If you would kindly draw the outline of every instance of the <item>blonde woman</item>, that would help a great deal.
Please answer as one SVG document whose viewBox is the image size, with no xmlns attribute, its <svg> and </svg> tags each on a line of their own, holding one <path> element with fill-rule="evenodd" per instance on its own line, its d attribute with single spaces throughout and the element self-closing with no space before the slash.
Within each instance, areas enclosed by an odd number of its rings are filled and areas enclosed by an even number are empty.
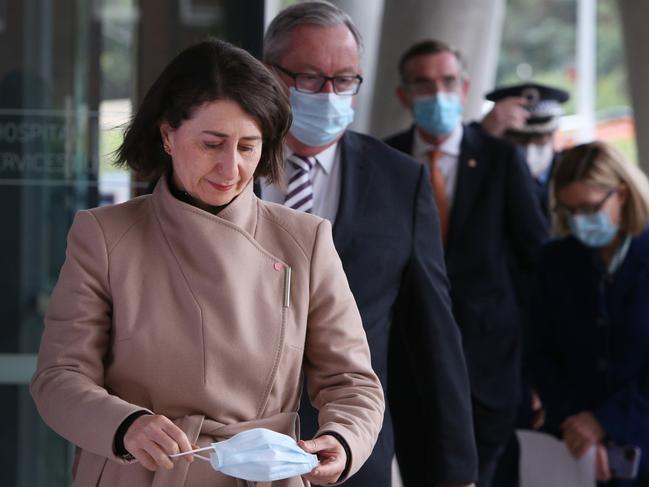
<svg viewBox="0 0 649 487">
<path fill-rule="evenodd" d="M 566 152 L 553 174 L 554 229 L 558 237 L 543 246 L 538 275 L 531 299 L 534 333 L 534 380 L 546 409 L 546 429 L 563 438 L 572 455 L 579 458 L 593 445 L 597 449 L 597 479 L 605 485 L 649 486 L 649 341 L 649 183 L 643 173 L 602 141 L 578 146 Z M 644 453 L 634 480 L 620 480 L 629 473 L 620 470 L 617 459 L 608 455 L 616 445 L 639 447 Z M 628 466 L 634 462 L 627 458 Z"/>
</svg>

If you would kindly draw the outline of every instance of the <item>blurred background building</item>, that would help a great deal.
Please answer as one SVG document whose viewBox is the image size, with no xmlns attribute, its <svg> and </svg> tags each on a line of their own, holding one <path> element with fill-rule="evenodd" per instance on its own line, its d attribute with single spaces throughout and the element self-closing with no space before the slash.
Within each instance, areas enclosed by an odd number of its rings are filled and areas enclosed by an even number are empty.
<svg viewBox="0 0 649 487">
<path fill-rule="evenodd" d="M 121 141 L 123 127 L 132 111 L 165 64 L 184 47 L 208 35 L 220 37 L 260 55 L 264 28 L 277 11 L 292 1 L 280 0 L 0 0 L 0 207 L 2 235 L 0 239 L 0 416 L 0 465 L 3 486 L 71 486 L 70 470 L 74 448 L 42 424 L 27 390 L 35 365 L 44 311 L 64 257 L 67 231 L 77 209 L 126 201 L 147 183 L 111 166 L 112 154 Z M 406 127 L 411 122 L 394 97 L 399 56 L 410 44 L 424 37 L 438 38 L 459 47 L 467 57 L 473 87 L 466 119 L 479 119 L 488 108 L 482 96 L 496 85 L 531 79 L 564 87 L 573 95 L 561 123 L 561 143 L 567 145 L 596 138 L 610 141 L 645 169 L 649 168 L 649 129 L 649 65 L 646 61 L 648 4 L 642 0 L 544 0 L 339 0 L 334 2 L 351 14 L 364 36 L 363 82 L 354 128 L 381 137 Z"/>
</svg>

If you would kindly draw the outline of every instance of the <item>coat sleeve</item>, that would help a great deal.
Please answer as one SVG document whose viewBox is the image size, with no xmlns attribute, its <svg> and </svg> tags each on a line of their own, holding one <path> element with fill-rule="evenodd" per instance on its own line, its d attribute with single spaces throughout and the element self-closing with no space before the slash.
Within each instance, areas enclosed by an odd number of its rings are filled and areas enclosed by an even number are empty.
<svg viewBox="0 0 649 487">
<path fill-rule="evenodd" d="M 128 403 L 104 389 L 104 363 L 108 360 L 111 335 L 112 304 L 108 278 L 108 253 L 105 240 L 98 222 L 90 211 L 81 211 L 76 216 L 68 236 L 66 259 L 51 297 L 45 319 L 45 327 L 40 346 L 37 370 L 31 382 L 30 390 L 39 412 L 46 423 L 59 434 L 81 448 L 116 461 L 122 461 L 113 450 L 115 432 L 126 417 L 144 408 Z"/>
<path fill-rule="evenodd" d="M 566 382 L 562 373 L 563 368 L 561 354 L 561 349 L 557 332 L 559 325 L 553 314 L 557 307 L 552 291 L 557 287 L 550 270 L 552 267 L 548 261 L 547 252 L 542 250 L 537 271 L 532 286 L 530 302 L 531 335 L 530 345 L 531 355 L 530 362 L 532 379 L 534 386 L 538 392 L 546 413 L 544 429 L 561 438 L 560 424 L 570 415 L 576 413 L 577 398 L 572 387 Z"/>
<path fill-rule="evenodd" d="M 639 426 L 647 423 L 647 406 L 649 402 L 649 368 L 644 366 L 636 376 L 614 394 L 601 403 L 593 412 L 605 430 L 609 439 L 619 444 L 634 444 L 639 434 Z"/>
<path fill-rule="evenodd" d="M 505 220 L 506 230 L 515 257 L 517 261 L 517 267 L 524 273 L 531 276 L 538 258 L 538 253 L 540 246 L 549 235 L 549 228 L 538 198 L 534 184 L 521 151 L 512 146 L 509 160 L 506 190 L 506 209 Z M 528 277 L 526 289 L 529 289 L 530 276 Z"/>
<path fill-rule="evenodd" d="M 317 435 L 333 432 L 344 439 L 351 453 L 347 469 L 340 481 L 356 472 L 371 453 L 383 421 L 384 405 L 383 392 L 379 381 L 371 366 L 370 352 L 358 309 L 348 284 L 342 265 L 333 243 L 330 223 L 324 219 L 318 228 L 311 259 L 310 284 L 310 298 L 304 368 L 307 380 L 308 393 L 312 404 L 319 410 L 319 429 Z"/>
<path fill-rule="evenodd" d="M 390 349 L 388 394 L 395 434 L 395 448 L 405 486 L 444 483 L 461 484 L 473 482 L 477 477 L 477 457 L 474 438 L 469 381 L 459 329 L 453 317 L 439 228 L 439 222 L 427 171 L 421 165 L 414 202 L 412 248 L 410 258 L 403 276 L 393 322 Z"/>
</svg>

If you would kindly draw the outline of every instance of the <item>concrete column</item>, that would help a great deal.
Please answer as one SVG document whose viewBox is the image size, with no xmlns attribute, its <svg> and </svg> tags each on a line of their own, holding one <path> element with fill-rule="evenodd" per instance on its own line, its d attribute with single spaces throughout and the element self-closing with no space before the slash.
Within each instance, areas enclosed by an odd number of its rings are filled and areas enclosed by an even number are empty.
<svg viewBox="0 0 649 487">
<path fill-rule="evenodd" d="M 576 72 L 577 70 L 576 103 L 577 114 L 580 120 L 577 135 L 577 142 L 583 143 L 592 141 L 595 135 L 595 127 L 596 77 L 596 53 L 597 49 L 596 42 L 597 12 L 596 0 L 578 0 L 577 11 Z"/>
<path fill-rule="evenodd" d="M 620 10 L 623 32 L 630 93 L 635 120 L 636 138 L 639 165 L 645 173 L 649 173 L 649 92 L 647 88 L 649 84 L 649 65 L 647 61 L 646 47 L 649 43 L 649 31 L 646 24 L 649 17 L 649 4 L 644 0 L 618 0 L 618 6 Z"/>
<path fill-rule="evenodd" d="M 472 120 L 480 117 L 484 94 L 492 88 L 494 83 L 505 8 L 505 0 L 385 0 L 377 74 L 370 128 L 370 132 L 377 136 L 382 137 L 403 129 L 411 123 L 411 117 L 399 104 L 394 92 L 398 82 L 397 64 L 402 53 L 413 43 L 426 38 L 435 38 L 450 44 L 461 51 L 468 63 L 468 70 L 471 83 L 471 90 L 465 110 L 465 119 Z"/>
<path fill-rule="evenodd" d="M 357 98 L 354 121 L 350 128 L 362 132 L 369 132 L 371 120 L 373 96 L 377 77 L 376 73 L 378 62 L 384 4 L 384 0 L 332 0 L 331 2 L 349 14 L 362 36 L 364 45 L 364 49 L 361 61 L 361 66 L 364 80 Z"/>
</svg>

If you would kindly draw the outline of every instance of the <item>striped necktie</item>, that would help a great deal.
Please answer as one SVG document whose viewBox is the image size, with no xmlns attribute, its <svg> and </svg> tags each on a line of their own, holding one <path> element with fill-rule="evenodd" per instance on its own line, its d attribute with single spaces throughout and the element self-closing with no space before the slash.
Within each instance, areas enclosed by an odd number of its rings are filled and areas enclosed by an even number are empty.
<svg viewBox="0 0 649 487">
<path fill-rule="evenodd" d="M 284 204 L 289 207 L 303 212 L 311 213 L 313 206 L 313 186 L 310 175 L 310 172 L 316 161 L 314 157 L 305 157 L 294 154 L 287 160 L 294 166 L 295 170 L 289 180 Z"/>
</svg>

